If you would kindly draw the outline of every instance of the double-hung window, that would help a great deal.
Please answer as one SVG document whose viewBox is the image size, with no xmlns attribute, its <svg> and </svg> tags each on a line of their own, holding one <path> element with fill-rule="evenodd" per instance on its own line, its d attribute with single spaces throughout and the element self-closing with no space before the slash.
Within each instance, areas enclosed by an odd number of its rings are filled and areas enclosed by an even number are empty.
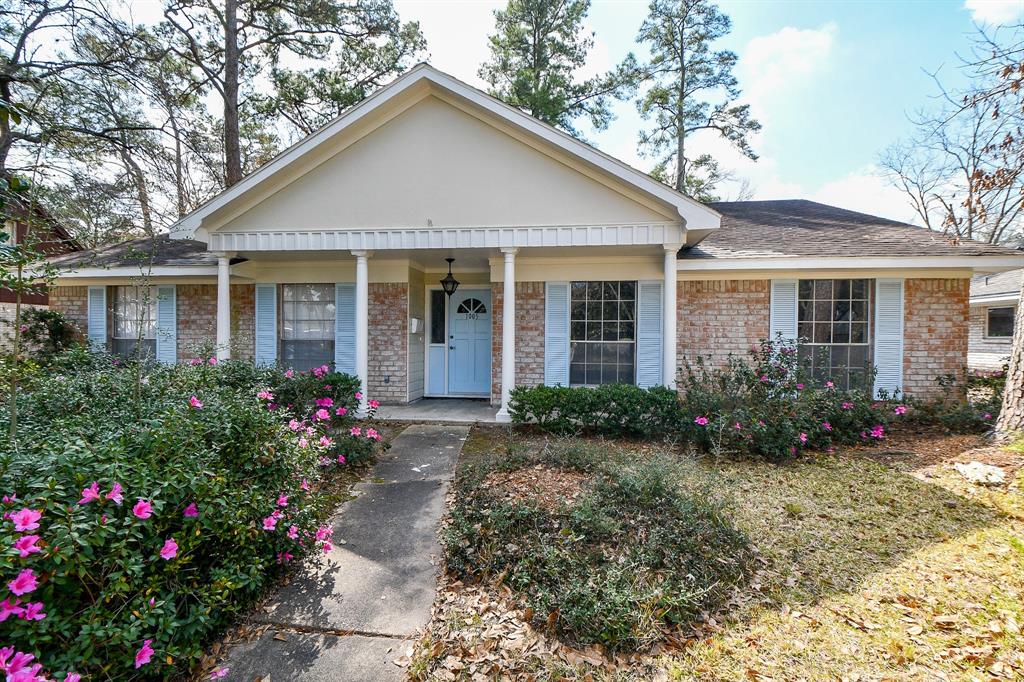
<svg viewBox="0 0 1024 682">
<path fill-rule="evenodd" d="M 798 281 L 798 320 L 799 356 L 803 365 L 811 370 L 813 376 L 819 381 L 832 380 L 839 388 L 863 387 L 872 362 L 872 329 L 871 308 L 873 279 L 817 279 Z"/>
<path fill-rule="evenodd" d="M 305 370 L 333 362 L 335 346 L 335 284 L 286 284 L 281 286 L 281 315 L 280 356 L 282 366 Z"/>
<path fill-rule="evenodd" d="M 588 386 L 617 383 L 636 383 L 636 281 L 590 281 L 572 283 L 570 290 L 570 354 L 569 377 L 570 385 Z"/>
<path fill-rule="evenodd" d="M 112 317 L 112 353 L 125 358 L 136 357 L 154 357 L 156 350 L 157 287 L 153 286 L 116 286 L 111 288 L 113 296 Z"/>
<path fill-rule="evenodd" d="M 1013 335 L 1015 308 L 1011 306 L 997 307 L 988 308 L 986 312 L 986 337 L 997 339 L 1011 339 Z"/>
</svg>

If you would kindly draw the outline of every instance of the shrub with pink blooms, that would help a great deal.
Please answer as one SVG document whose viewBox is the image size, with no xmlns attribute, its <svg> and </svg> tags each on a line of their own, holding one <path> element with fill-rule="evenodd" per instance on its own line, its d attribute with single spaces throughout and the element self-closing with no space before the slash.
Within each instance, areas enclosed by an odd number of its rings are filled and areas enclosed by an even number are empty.
<svg viewBox="0 0 1024 682">
<path fill-rule="evenodd" d="M 884 440 L 888 423 L 900 418 L 906 410 L 897 399 L 873 399 L 870 386 L 872 376 L 866 374 L 861 385 L 841 389 L 839 379 L 811 375 L 801 363 L 794 345 L 780 340 L 764 340 L 747 358 L 731 356 L 725 368 L 712 367 L 700 361 L 684 368 L 679 381 L 681 419 L 678 433 L 686 440 L 709 452 L 734 452 L 777 460 L 790 458 L 807 449 L 826 450 L 836 445 Z"/>
<path fill-rule="evenodd" d="M 172 367 L 113 363 L 109 358 L 96 357 L 74 370 L 70 363 L 18 397 L 22 421 L 16 442 L 0 435 L 0 639 L 1 666 L 16 660 L 53 680 L 80 673 L 84 679 L 159 679 L 182 675 L 201 657 L 204 643 L 269 587 L 287 564 L 330 547 L 330 529 L 322 524 L 333 503 L 324 480 L 340 463 L 369 454 L 377 444 L 376 438 L 349 435 L 350 419 L 333 409 L 330 422 L 310 422 L 310 404 L 291 397 L 293 410 L 270 404 L 282 395 L 298 394 L 282 371 L 236 362 L 183 364 Z M 355 405 L 351 379 L 331 373 L 331 388 L 317 387 L 335 404 Z"/>
</svg>

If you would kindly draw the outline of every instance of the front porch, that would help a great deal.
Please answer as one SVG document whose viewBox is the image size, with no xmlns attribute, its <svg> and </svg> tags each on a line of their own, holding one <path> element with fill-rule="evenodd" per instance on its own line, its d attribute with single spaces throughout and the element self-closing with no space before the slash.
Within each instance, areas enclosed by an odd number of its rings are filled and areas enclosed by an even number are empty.
<svg viewBox="0 0 1024 682">
<path fill-rule="evenodd" d="M 488 400 L 482 399 L 448 398 L 424 398 L 405 405 L 393 405 L 381 406 L 375 415 L 376 419 L 387 421 L 455 423 L 496 423 L 498 408 L 490 404 Z"/>
</svg>

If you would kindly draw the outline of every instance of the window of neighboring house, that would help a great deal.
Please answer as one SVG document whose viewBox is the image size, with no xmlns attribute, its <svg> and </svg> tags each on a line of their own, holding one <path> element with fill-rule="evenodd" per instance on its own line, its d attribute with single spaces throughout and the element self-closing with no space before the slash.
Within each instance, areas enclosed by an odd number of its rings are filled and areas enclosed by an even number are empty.
<svg viewBox="0 0 1024 682">
<path fill-rule="evenodd" d="M 592 281 L 588 282 L 572 282 L 571 287 L 570 318 L 570 355 L 569 378 L 570 385 L 588 386 L 617 383 L 635 383 L 636 329 L 636 281 Z"/>
<path fill-rule="evenodd" d="M 335 336 L 335 284 L 287 284 L 281 286 L 281 364 L 299 370 L 308 370 L 334 361 Z"/>
<path fill-rule="evenodd" d="M 800 280 L 798 288 L 798 316 L 799 358 L 804 367 L 808 368 L 818 381 L 832 380 L 839 388 L 864 387 L 872 362 L 872 324 L 871 319 L 872 279 L 820 279 L 816 280 Z"/>
<path fill-rule="evenodd" d="M 132 357 L 155 357 L 156 347 L 157 288 L 153 286 L 114 286 L 112 290 L 113 299 L 112 314 L 112 351 L 115 355 L 127 358 Z"/>
<path fill-rule="evenodd" d="M 1012 338 L 1014 329 L 1015 311 L 1014 307 L 1011 306 L 1007 307 L 995 307 L 987 309 L 987 321 L 986 336 L 993 338 Z"/>
</svg>

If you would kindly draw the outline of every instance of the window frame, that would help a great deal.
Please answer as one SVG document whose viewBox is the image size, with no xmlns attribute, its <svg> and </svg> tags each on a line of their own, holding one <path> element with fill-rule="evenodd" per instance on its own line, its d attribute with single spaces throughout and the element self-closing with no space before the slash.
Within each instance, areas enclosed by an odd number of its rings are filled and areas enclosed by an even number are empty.
<svg viewBox="0 0 1024 682">
<path fill-rule="evenodd" d="M 568 337 L 568 363 L 569 387 L 590 387 L 619 384 L 637 385 L 638 322 L 637 315 L 639 282 L 635 280 L 577 280 L 569 282 Z M 616 380 L 596 383 L 572 381 L 573 365 L 583 365 L 584 379 L 586 379 L 587 366 L 597 364 L 601 369 L 602 378 L 606 364 L 603 360 L 597 363 L 583 362 L 573 362 L 575 344 L 601 346 L 605 345 L 630 346 L 631 350 L 630 362 L 632 369 L 629 381 L 618 381 L 618 367 L 626 363 L 620 363 L 617 358 L 614 364 L 616 368 Z M 604 339 L 604 316 L 597 320 L 590 320 L 589 286 L 601 284 L 602 297 L 599 304 L 602 310 L 607 300 L 613 302 L 620 308 L 613 323 L 620 326 L 624 321 L 633 325 L 632 339 Z M 602 339 L 573 338 L 573 327 L 575 322 L 583 322 L 585 327 L 594 322 L 602 323 Z M 586 285 L 587 297 L 583 299 L 585 316 L 581 319 L 573 316 L 574 303 L 578 303 L 580 299 L 574 299 L 574 286 Z M 624 299 L 621 294 L 621 284 L 631 284 L 633 288 L 633 299 Z M 622 318 L 621 305 L 626 302 L 632 302 L 632 319 Z M 613 299 L 605 299 L 606 284 L 617 284 L 617 296 Z"/>
<path fill-rule="evenodd" d="M 1001 342 L 1003 341 L 1012 342 L 1014 329 L 1016 324 L 1016 314 L 1017 316 L 1016 305 L 994 305 L 985 307 L 985 316 L 984 339 Z M 992 335 L 990 332 L 990 312 L 993 310 L 1000 310 L 1003 309 L 1008 309 L 1012 311 L 1010 335 Z"/>
<path fill-rule="evenodd" d="M 337 300 L 336 285 L 332 283 L 316 282 L 289 282 L 280 284 L 276 287 L 277 299 L 277 356 L 281 365 L 288 366 L 299 371 L 307 371 L 322 364 L 334 365 L 336 354 L 337 332 Z M 334 307 L 334 318 L 326 337 L 319 339 L 309 339 L 330 344 L 330 349 L 324 362 L 305 367 L 292 366 L 288 364 L 290 360 L 286 359 L 286 343 L 304 340 L 295 338 L 286 339 L 285 335 L 286 313 L 286 301 L 295 302 L 300 299 L 286 299 L 286 290 L 290 287 L 314 287 L 325 287 L 331 299 L 328 304 Z M 297 318 L 291 322 L 316 320 L 322 322 L 321 318 Z M 321 301 L 302 301 L 300 302 L 317 304 L 326 303 Z"/>
<path fill-rule="evenodd" d="M 131 358 L 138 355 L 155 358 L 156 352 L 157 324 L 159 293 L 156 285 L 129 285 L 113 285 L 108 288 L 110 300 L 110 350 L 112 355 L 124 358 Z M 143 334 L 119 335 L 118 327 L 120 322 L 127 318 L 120 308 L 125 299 L 124 292 L 132 289 L 135 293 L 134 304 L 141 309 L 142 291 L 145 287 L 150 290 L 150 299 L 148 305 L 151 316 L 148 320 L 133 320 L 132 324 L 137 324 L 145 330 Z M 127 351 L 120 347 L 130 345 L 133 350 Z M 140 354 L 136 352 L 140 345 L 145 351 Z"/>
<path fill-rule="evenodd" d="M 863 372 L 870 372 L 874 367 L 875 315 L 876 294 L 874 278 L 856 277 L 837 277 L 797 278 L 796 312 L 798 349 L 808 349 L 809 358 L 801 357 L 801 362 L 809 361 L 811 374 L 816 376 L 816 357 L 822 348 L 831 354 L 836 347 L 846 347 L 846 364 L 841 366 L 833 363 L 830 355 L 826 379 L 843 383 L 844 388 L 851 387 L 851 377 L 861 373 L 859 364 L 851 365 L 849 358 L 853 348 L 864 348 Z M 817 324 L 828 322 L 829 328 L 829 341 L 815 341 Z M 849 302 L 849 320 L 836 319 L 837 303 Z M 846 341 L 835 341 L 836 322 L 848 325 Z M 817 320 L 818 304 L 828 302 L 830 317 L 826 320 Z M 860 342 L 853 341 L 853 324 L 864 324 L 864 340 Z M 854 302 L 863 303 L 864 311 L 864 320 L 853 320 L 853 306 Z M 850 289 L 848 296 L 837 299 L 837 284 L 841 282 L 848 282 Z M 828 298 L 818 296 L 818 282 L 829 282 L 831 287 Z M 864 298 L 854 298 L 855 282 L 864 282 Z M 801 319 L 801 313 L 804 303 L 809 303 L 811 308 L 811 319 Z M 801 295 L 802 285 L 805 281 L 811 283 L 811 295 L 809 299 Z M 811 324 L 811 338 L 801 334 L 801 326 Z"/>
</svg>

